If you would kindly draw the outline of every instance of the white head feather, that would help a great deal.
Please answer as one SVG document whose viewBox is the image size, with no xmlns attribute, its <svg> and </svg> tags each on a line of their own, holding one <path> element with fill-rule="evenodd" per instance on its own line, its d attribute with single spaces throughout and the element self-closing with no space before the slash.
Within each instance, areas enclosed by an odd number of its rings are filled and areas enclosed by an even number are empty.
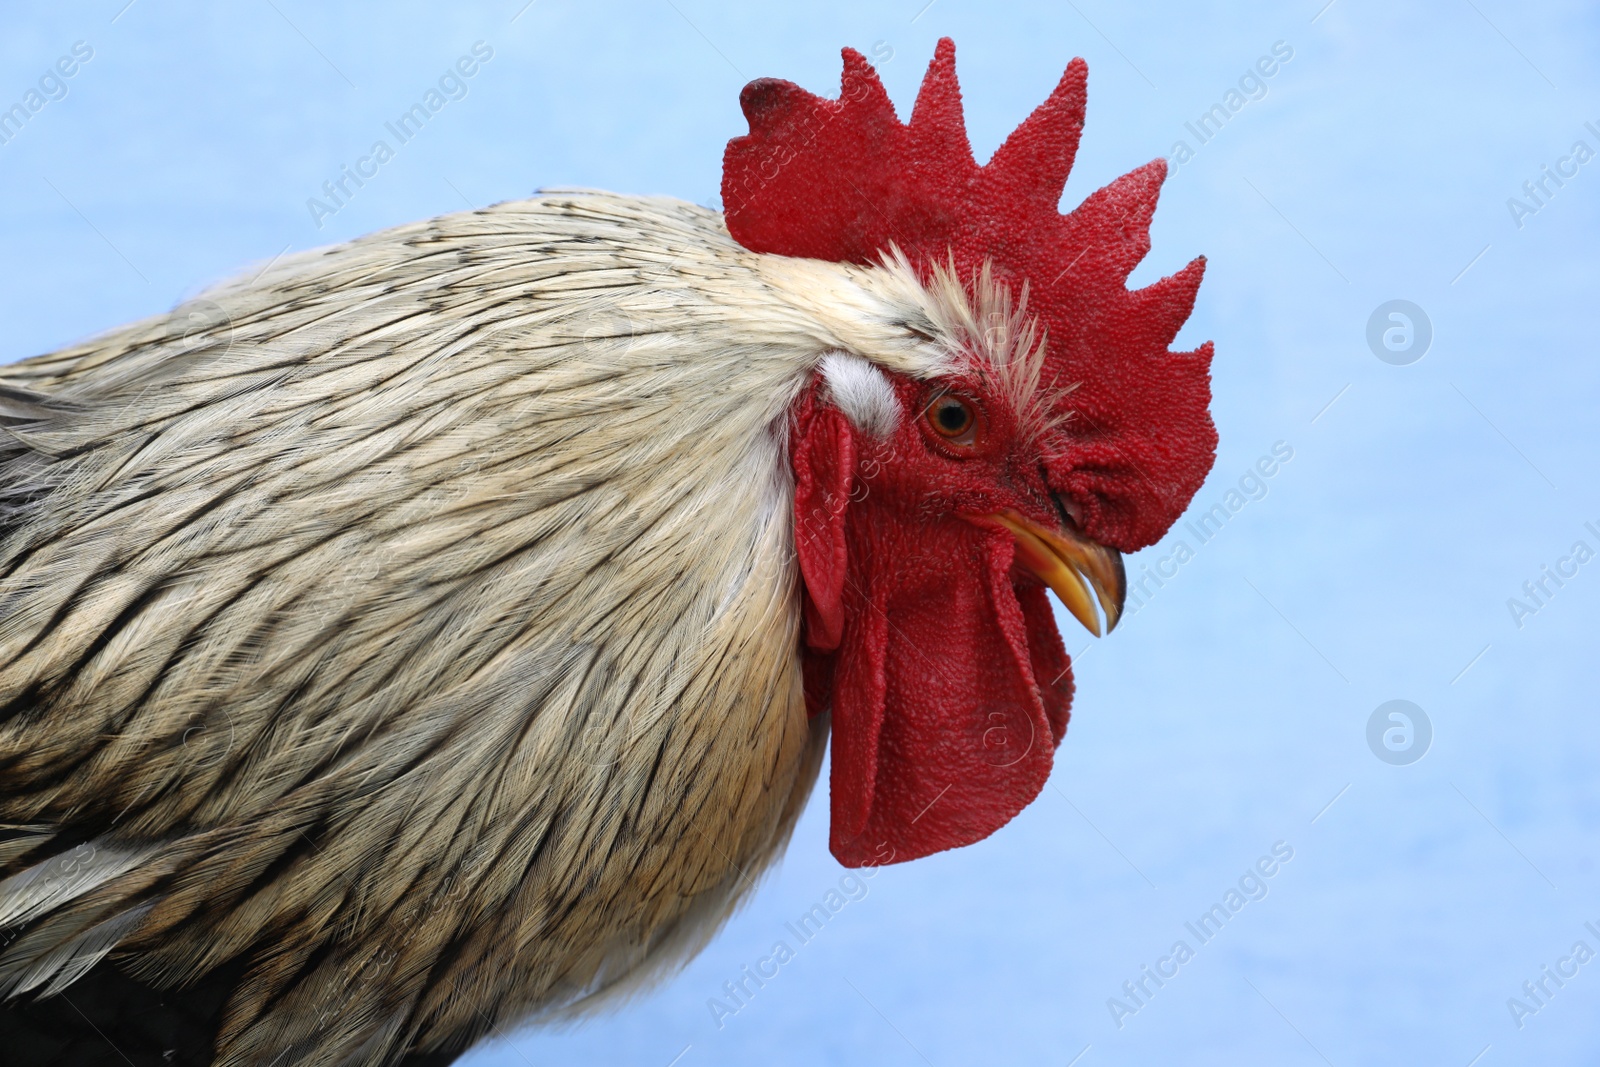
<svg viewBox="0 0 1600 1067">
<path fill-rule="evenodd" d="M 836 351 L 825 354 L 819 366 L 831 400 L 857 428 L 880 439 L 887 437 L 898 425 L 901 413 L 893 388 L 883 371 L 862 357 L 851 353 Z"/>
</svg>

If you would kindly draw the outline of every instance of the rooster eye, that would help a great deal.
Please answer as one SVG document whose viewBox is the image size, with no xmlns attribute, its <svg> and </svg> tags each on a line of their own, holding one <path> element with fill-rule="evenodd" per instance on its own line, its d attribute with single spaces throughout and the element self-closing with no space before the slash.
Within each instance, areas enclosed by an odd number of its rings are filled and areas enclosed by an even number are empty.
<svg viewBox="0 0 1600 1067">
<path fill-rule="evenodd" d="M 976 435 L 977 418 L 971 402 L 953 393 L 945 393 L 938 397 L 928 406 L 927 419 L 932 429 L 942 438 L 954 444 L 963 445 L 973 445 Z"/>
</svg>

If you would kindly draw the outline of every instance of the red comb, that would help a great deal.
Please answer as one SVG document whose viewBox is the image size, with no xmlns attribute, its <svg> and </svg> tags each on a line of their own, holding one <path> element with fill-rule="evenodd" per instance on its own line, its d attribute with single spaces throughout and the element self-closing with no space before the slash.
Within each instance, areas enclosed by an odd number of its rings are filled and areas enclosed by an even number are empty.
<svg viewBox="0 0 1600 1067">
<path fill-rule="evenodd" d="M 1049 332 L 1044 385 L 1076 386 L 1067 399 L 1075 415 L 1046 458 L 1053 490 L 1070 493 L 1085 510 L 1084 523 L 1100 539 L 1128 552 L 1157 540 L 1180 514 L 1211 468 L 1217 437 L 1208 412 L 1210 343 L 1191 353 L 1166 350 L 1192 309 L 1205 264 L 1203 258 L 1146 288 L 1129 292 L 1125 279 L 1150 249 L 1149 226 L 1166 168 L 1160 158 L 1110 183 L 1066 216 L 1057 210 L 1084 122 L 1087 65 L 1075 58 L 1052 93 L 981 167 L 974 160 L 964 126 L 953 41 L 940 39 L 908 124 L 901 124 L 874 70 L 860 53 L 846 47 L 839 100 L 821 98 L 787 81 L 763 78 L 746 85 L 740 99 L 751 133 L 728 142 L 721 190 L 729 232 L 751 251 L 868 265 L 895 245 L 922 271 L 952 259 L 961 277 L 970 277 L 986 260 L 1015 293 L 1028 285 L 1029 306 Z"/>
</svg>

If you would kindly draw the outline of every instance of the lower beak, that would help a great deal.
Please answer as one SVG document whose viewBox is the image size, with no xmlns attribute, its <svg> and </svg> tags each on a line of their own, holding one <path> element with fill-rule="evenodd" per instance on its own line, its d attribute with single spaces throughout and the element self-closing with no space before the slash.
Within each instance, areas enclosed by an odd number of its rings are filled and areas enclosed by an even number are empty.
<svg viewBox="0 0 1600 1067">
<path fill-rule="evenodd" d="M 1074 529 L 1044 527 L 1010 510 L 985 517 L 1010 530 L 1016 542 L 1018 560 L 1047 585 L 1072 615 L 1097 637 L 1114 629 L 1123 610 L 1126 592 L 1126 576 L 1121 554 L 1116 550 L 1090 540 Z M 1091 585 L 1105 617 L 1105 631 L 1101 629 Z"/>
</svg>

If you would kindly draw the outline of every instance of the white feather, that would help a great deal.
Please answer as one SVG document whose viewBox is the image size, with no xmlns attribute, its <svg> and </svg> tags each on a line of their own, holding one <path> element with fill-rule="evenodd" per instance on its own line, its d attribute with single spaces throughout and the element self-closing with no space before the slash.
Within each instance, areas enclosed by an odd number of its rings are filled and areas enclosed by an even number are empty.
<svg viewBox="0 0 1600 1067">
<path fill-rule="evenodd" d="M 846 352 L 835 351 L 825 354 L 819 367 L 827 385 L 830 398 L 858 429 L 881 439 L 891 434 L 899 423 L 901 411 L 892 386 L 882 371 L 862 357 Z"/>
<path fill-rule="evenodd" d="M 16 924 L 58 907 L 133 868 L 155 850 L 130 850 L 89 842 L 36 865 L 0 882 L 0 927 Z"/>
<path fill-rule="evenodd" d="M 28 992 L 49 981 L 39 995 L 43 997 L 53 996 L 68 987 L 109 953 L 129 933 L 135 929 L 155 904 L 149 902 L 117 915 L 62 943 L 51 946 L 48 941 L 43 942 L 44 951 L 37 956 L 18 956 L 14 949 L 0 965 L 0 994 L 9 997 Z"/>
</svg>

